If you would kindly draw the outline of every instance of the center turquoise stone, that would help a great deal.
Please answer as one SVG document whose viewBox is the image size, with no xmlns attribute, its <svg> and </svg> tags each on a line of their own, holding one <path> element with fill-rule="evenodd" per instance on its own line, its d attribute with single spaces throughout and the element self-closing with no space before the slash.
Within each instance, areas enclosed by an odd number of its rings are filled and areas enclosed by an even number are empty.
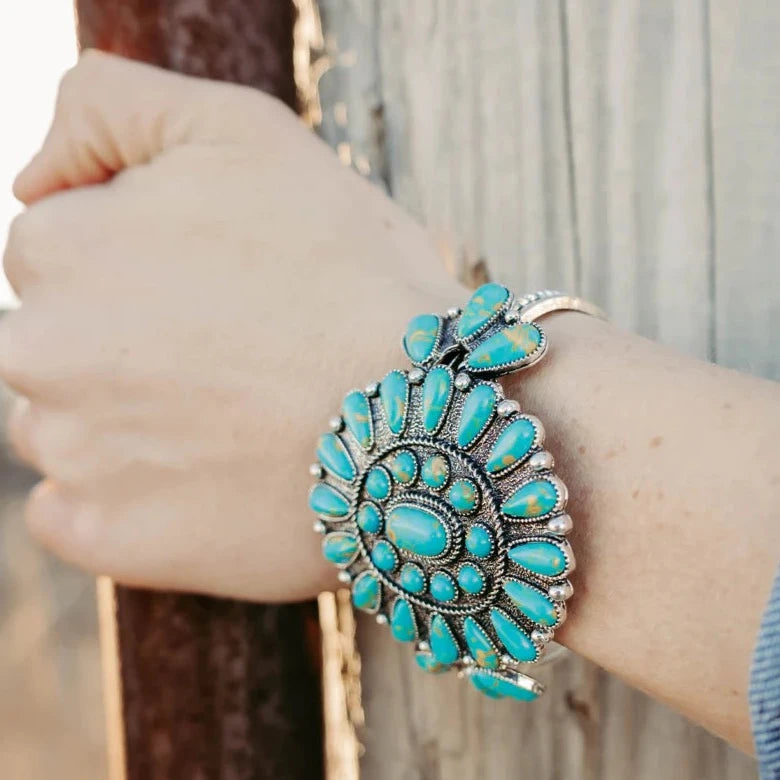
<svg viewBox="0 0 780 780">
<path fill-rule="evenodd" d="M 400 549 L 413 554 L 426 557 L 435 557 L 444 553 L 448 545 L 448 534 L 444 520 L 433 509 L 410 503 L 396 505 L 387 515 L 386 524 L 386 535 Z"/>
</svg>

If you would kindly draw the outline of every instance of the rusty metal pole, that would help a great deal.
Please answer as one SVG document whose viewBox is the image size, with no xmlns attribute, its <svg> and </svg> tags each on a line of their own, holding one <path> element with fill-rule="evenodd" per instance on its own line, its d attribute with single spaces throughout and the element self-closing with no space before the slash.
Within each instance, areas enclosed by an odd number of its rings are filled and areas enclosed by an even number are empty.
<svg viewBox="0 0 780 780">
<path fill-rule="evenodd" d="M 222 599 L 115 587 L 116 645 L 119 661 L 122 752 L 126 780 L 247 780 L 259 778 L 314 780 L 323 776 L 319 635 L 316 605 L 260 605 Z M 276 95 L 291 106 L 297 106 L 293 70 L 293 27 L 296 9 L 290 0 L 76 0 L 80 46 L 94 47 L 189 74 L 250 85 Z"/>
</svg>

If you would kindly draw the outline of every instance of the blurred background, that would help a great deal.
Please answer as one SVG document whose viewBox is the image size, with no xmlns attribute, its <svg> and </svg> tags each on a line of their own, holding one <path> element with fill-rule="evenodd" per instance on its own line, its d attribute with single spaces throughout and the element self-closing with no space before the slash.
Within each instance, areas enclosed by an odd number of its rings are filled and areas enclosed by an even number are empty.
<svg viewBox="0 0 780 780">
<path fill-rule="evenodd" d="M 0 438 L 0 768 L 0 775 L 8 780 L 85 779 L 105 777 L 105 748 L 94 578 L 64 566 L 32 544 L 25 531 L 22 518 L 23 499 L 35 476 L 12 459 Z M 0 227 L 4 233 L 20 207 L 11 194 L 12 179 L 41 143 L 50 119 L 59 77 L 77 59 L 72 5 L 61 0 L 27 0 L 23 3 L 4 3 L 0 9 L 0 95 L 3 119 L 0 134 Z M 0 273 L 0 308 L 14 306 L 13 293 Z M 0 415 L 5 419 L 11 398 L 0 386 Z"/>
</svg>

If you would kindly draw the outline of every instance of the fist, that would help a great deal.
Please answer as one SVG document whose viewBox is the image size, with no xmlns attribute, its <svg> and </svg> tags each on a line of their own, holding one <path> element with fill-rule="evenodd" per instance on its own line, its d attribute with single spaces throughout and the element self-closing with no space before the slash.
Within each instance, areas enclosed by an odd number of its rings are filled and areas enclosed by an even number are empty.
<svg viewBox="0 0 780 780">
<path fill-rule="evenodd" d="M 183 77 L 106 55 L 87 53 L 62 82 L 52 127 L 42 149 L 17 179 L 14 192 L 29 207 L 11 226 L 4 259 L 5 270 L 23 305 L 0 322 L 0 375 L 20 396 L 9 425 L 12 444 L 44 477 L 28 499 L 27 518 L 34 536 L 67 560 L 127 583 L 271 600 L 305 598 L 330 584 L 330 567 L 321 562 L 305 503 L 314 437 L 349 387 L 380 378 L 390 365 L 405 319 L 420 310 L 437 310 L 459 300 L 462 292 L 443 273 L 424 234 L 379 191 L 347 169 L 280 102 L 249 89 Z"/>
</svg>

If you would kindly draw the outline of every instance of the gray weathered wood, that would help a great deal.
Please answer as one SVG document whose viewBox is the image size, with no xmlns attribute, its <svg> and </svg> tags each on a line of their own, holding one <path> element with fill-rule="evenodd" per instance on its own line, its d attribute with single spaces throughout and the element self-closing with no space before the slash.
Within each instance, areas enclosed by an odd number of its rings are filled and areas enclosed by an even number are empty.
<svg viewBox="0 0 780 780">
<path fill-rule="evenodd" d="M 322 132 L 359 170 L 385 185 L 390 193 L 431 228 L 459 274 L 485 259 L 491 275 L 520 289 L 556 286 L 578 290 L 602 304 L 619 323 L 692 354 L 768 376 L 778 376 L 778 250 L 780 246 L 780 48 L 780 11 L 772 2 L 641 0 L 503 0 L 431 2 L 320 0 L 329 71 L 321 78 Z M 408 652 L 364 620 L 360 632 L 366 712 L 364 776 L 372 779 L 509 777 L 736 779 L 755 777 L 755 763 L 671 711 L 583 661 L 571 658 L 553 670 L 554 684 L 546 699 L 533 707 L 485 702 L 453 678 L 430 679 L 415 670 Z"/>
</svg>

